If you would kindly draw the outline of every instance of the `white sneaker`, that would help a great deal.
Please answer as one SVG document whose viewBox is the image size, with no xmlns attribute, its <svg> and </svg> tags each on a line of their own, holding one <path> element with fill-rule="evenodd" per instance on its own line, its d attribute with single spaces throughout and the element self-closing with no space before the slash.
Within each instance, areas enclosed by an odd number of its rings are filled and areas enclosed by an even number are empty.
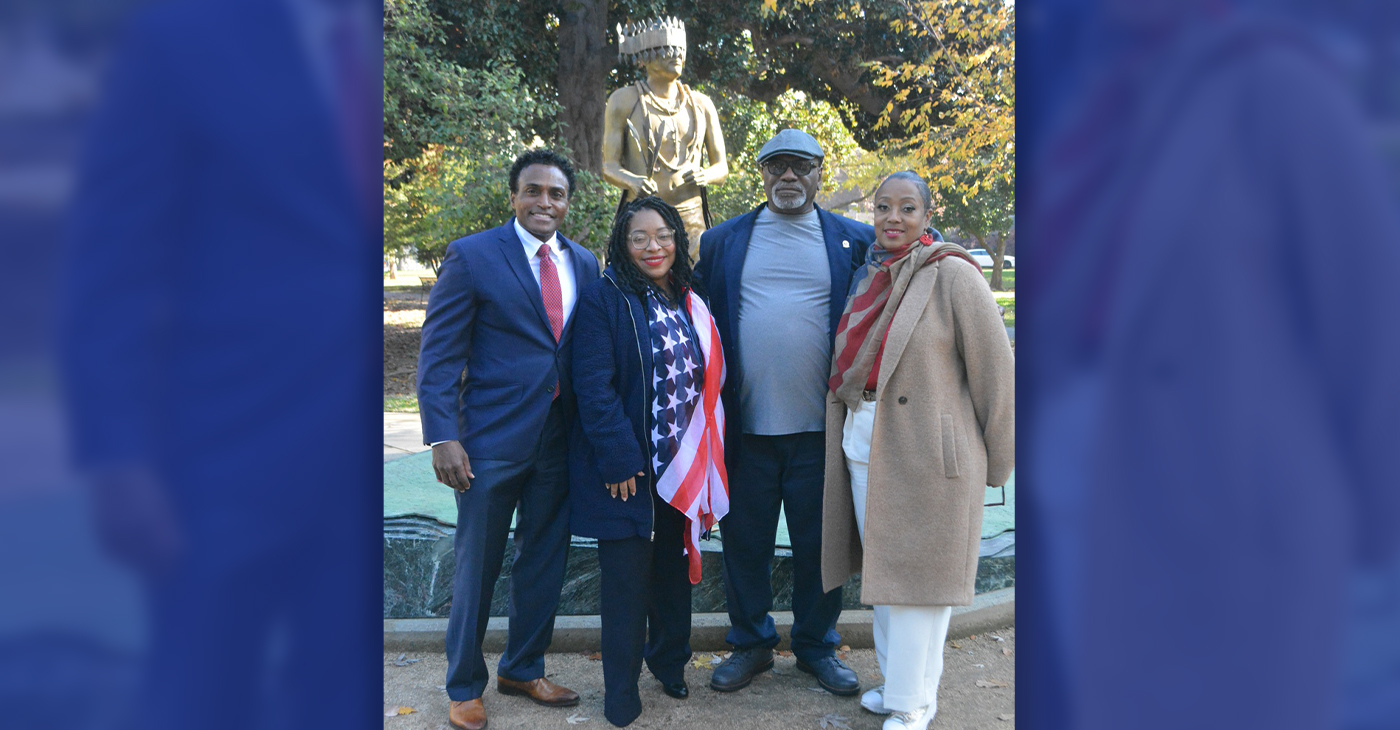
<svg viewBox="0 0 1400 730">
<path fill-rule="evenodd" d="M 882 730 L 926 730 L 932 718 L 928 706 L 910 711 L 897 711 L 884 721 Z"/>
<path fill-rule="evenodd" d="M 860 703 L 863 708 L 875 714 L 886 715 L 890 714 L 891 710 L 885 708 L 883 700 L 884 684 L 878 687 L 864 693 L 861 697 Z"/>
</svg>

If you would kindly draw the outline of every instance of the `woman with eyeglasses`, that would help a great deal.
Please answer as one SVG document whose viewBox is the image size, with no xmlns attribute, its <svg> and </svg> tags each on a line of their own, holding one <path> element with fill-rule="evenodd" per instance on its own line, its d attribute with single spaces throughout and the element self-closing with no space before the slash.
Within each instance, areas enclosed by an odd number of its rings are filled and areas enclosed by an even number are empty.
<svg viewBox="0 0 1400 730">
<path fill-rule="evenodd" d="M 690 658 L 691 588 L 701 577 L 698 541 L 729 509 L 723 454 L 724 413 L 719 397 L 726 370 L 717 329 L 703 297 L 694 290 L 686 230 L 677 210 L 654 196 L 627 203 L 615 221 L 607 250 L 608 265 L 601 278 L 581 290 L 574 316 L 573 383 L 580 410 L 570 445 L 570 521 L 573 534 L 597 539 L 601 579 L 602 656 L 605 688 L 604 715 L 614 726 L 627 726 L 641 714 L 639 679 L 643 659 L 667 695 L 684 700 L 689 694 L 683 671 Z"/>
<path fill-rule="evenodd" d="M 978 559 L 985 485 L 1005 485 L 1015 459 L 1015 399 L 1014 358 L 999 310 L 980 268 L 959 245 L 936 242 L 929 229 L 934 210 L 928 185 L 912 171 L 888 176 L 873 195 L 876 242 L 869 250 L 866 264 L 854 274 L 835 340 L 827 406 L 826 462 L 822 533 L 823 586 L 828 590 L 841 586 L 853 573 L 862 573 L 861 602 L 874 606 L 874 638 L 884 686 L 866 692 L 860 703 L 870 711 L 888 715 L 882 730 L 924 730 L 934 715 L 952 606 L 971 604 Z"/>
</svg>

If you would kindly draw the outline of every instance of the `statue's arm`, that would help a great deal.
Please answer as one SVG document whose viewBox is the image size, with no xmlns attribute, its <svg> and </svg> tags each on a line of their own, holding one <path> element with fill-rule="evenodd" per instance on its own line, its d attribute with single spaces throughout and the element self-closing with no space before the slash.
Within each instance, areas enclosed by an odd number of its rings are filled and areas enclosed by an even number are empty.
<svg viewBox="0 0 1400 730">
<path fill-rule="evenodd" d="M 705 169 L 708 185 L 719 185 L 725 182 L 729 171 L 725 146 L 717 112 L 709 97 L 702 97 L 702 107 L 709 119 L 707 129 L 706 142 L 708 157 L 712 164 Z"/>
<path fill-rule="evenodd" d="M 686 170 L 685 181 L 702 187 L 722 184 L 727 178 L 729 171 L 724 143 L 716 109 L 708 96 L 697 94 L 695 96 L 700 113 L 706 116 L 706 135 L 704 141 L 711 165 L 698 170 Z"/>
<path fill-rule="evenodd" d="M 631 87 L 625 87 L 613 93 L 609 98 L 605 112 L 605 127 L 602 147 L 603 167 L 602 172 L 606 181 L 619 188 L 629 191 L 634 198 L 654 194 L 657 188 L 655 183 L 651 180 L 626 170 L 622 164 L 626 128 L 631 109 L 635 102 L 635 92 L 627 93 Z"/>
</svg>

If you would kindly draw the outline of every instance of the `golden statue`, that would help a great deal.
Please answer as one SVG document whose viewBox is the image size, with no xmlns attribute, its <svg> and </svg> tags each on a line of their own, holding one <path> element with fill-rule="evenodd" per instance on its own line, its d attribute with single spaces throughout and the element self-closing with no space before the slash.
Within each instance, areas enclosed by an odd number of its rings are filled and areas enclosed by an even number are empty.
<svg viewBox="0 0 1400 730">
<path fill-rule="evenodd" d="M 623 191 L 619 207 L 634 198 L 655 195 L 677 208 L 686 225 L 692 260 L 698 259 L 699 237 L 711 225 L 705 188 L 722 183 L 728 175 L 726 156 L 717 114 L 711 99 L 680 82 L 686 51 L 685 26 L 678 18 L 664 18 L 617 27 L 619 56 L 645 70 L 646 78 L 611 93 L 606 107 L 603 146 L 603 177 Z M 710 165 L 704 165 L 703 156 L 707 155 Z"/>
</svg>

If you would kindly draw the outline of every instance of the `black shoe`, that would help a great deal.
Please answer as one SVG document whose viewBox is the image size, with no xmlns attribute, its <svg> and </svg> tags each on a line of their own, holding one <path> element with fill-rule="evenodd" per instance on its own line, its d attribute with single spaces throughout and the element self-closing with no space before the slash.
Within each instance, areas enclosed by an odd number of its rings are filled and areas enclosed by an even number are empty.
<svg viewBox="0 0 1400 730">
<path fill-rule="evenodd" d="M 663 691 L 669 696 L 678 699 L 684 699 L 688 698 L 688 687 L 685 680 L 674 683 L 661 683 Z"/>
<path fill-rule="evenodd" d="M 816 676 L 821 687 L 831 693 L 840 696 L 851 696 L 859 693 L 859 681 L 856 673 L 841 661 L 833 656 L 824 657 L 809 665 L 800 660 L 796 661 L 796 666 L 799 670 Z"/>
<path fill-rule="evenodd" d="M 748 686 L 757 674 L 772 669 L 774 663 L 772 649 L 736 650 L 714 670 L 709 684 L 713 690 L 721 692 L 733 692 Z"/>
</svg>

